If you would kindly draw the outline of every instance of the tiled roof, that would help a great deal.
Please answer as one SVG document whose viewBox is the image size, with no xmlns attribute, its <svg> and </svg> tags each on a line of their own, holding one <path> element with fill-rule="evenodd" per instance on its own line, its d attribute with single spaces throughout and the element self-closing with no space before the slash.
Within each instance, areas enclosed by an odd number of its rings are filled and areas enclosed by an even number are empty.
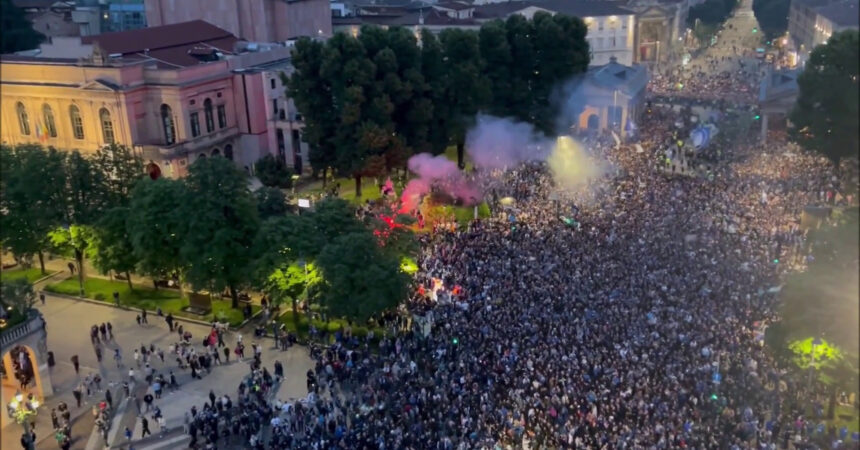
<svg viewBox="0 0 860 450">
<path fill-rule="evenodd" d="M 183 23 L 82 37 L 82 44 L 96 44 L 109 54 L 134 55 L 141 55 L 145 54 L 168 65 L 183 67 L 199 64 L 200 60 L 189 54 L 189 50 L 200 45 L 209 46 L 223 53 L 232 53 L 234 45 L 239 40 L 228 31 L 222 29 L 201 20 L 196 20 Z"/>
<path fill-rule="evenodd" d="M 461 10 L 465 10 L 474 8 L 474 6 L 466 3 L 453 1 L 455 2 L 448 2 L 436 3 L 435 7 L 457 11 Z"/>
<path fill-rule="evenodd" d="M 596 66 L 589 69 L 586 76 L 587 81 L 598 86 L 623 92 L 632 96 L 635 95 L 647 85 L 648 77 L 647 71 L 644 66 L 638 65 L 630 66 L 626 66 L 615 61 L 609 63 L 601 66 Z"/>
<path fill-rule="evenodd" d="M 634 14 L 631 10 L 625 8 L 622 3 L 613 1 L 583 0 L 514 0 L 514 1 L 495 3 L 477 6 L 475 10 L 475 18 L 485 19 L 503 18 L 529 7 L 536 7 L 560 14 L 578 17 L 624 15 Z"/>
</svg>

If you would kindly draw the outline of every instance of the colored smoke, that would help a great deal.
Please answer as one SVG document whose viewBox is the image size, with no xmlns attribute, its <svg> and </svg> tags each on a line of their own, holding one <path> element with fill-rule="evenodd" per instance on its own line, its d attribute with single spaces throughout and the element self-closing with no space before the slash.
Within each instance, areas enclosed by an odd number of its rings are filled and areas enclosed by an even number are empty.
<svg viewBox="0 0 860 450">
<path fill-rule="evenodd" d="M 421 153 L 411 157 L 408 162 L 409 169 L 419 177 L 410 181 L 404 189 L 401 198 L 400 213 L 408 213 L 416 209 L 424 196 L 430 193 L 431 189 L 438 189 L 458 201 L 469 205 L 474 204 L 482 199 L 482 194 L 475 186 L 466 179 L 455 163 L 449 160 L 444 156 L 436 156 L 426 153 Z"/>
<path fill-rule="evenodd" d="M 546 161 L 557 185 L 564 190 L 578 190 L 603 173 L 605 164 L 590 156 L 582 144 L 567 136 L 562 136 L 556 139 L 545 136 L 529 124 L 492 116 L 480 115 L 475 126 L 468 132 L 466 140 L 467 153 L 477 168 L 486 169 L 499 169 L 512 168 L 522 163 L 534 161 Z"/>
</svg>

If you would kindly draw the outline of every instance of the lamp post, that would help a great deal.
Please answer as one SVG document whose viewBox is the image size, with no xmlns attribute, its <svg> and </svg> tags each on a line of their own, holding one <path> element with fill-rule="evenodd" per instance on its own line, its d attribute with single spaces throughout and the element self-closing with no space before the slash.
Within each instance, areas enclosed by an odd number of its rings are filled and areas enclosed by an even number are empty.
<svg viewBox="0 0 860 450">
<path fill-rule="evenodd" d="M 22 393 L 17 392 L 12 401 L 7 404 L 7 412 L 10 418 L 12 418 L 24 428 L 24 432 L 29 435 L 30 431 L 30 423 L 37 413 L 37 409 L 40 405 L 39 400 L 34 397 L 33 394 L 29 394 L 25 397 Z M 35 442 L 30 444 L 34 446 Z"/>
</svg>

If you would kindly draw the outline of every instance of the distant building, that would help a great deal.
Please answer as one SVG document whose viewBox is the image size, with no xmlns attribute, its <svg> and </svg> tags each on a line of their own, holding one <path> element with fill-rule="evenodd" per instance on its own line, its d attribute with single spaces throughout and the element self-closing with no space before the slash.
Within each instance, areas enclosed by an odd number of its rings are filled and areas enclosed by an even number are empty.
<svg viewBox="0 0 860 450">
<path fill-rule="evenodd" d="M 357 35 L 361 25 L 368 24 L 383 26 L 401 26 L 411 29 L 418 37 L 423 29 L 436 33 L 448 28 L 479 29 L 482 23 L 496 19 L 505 19 L 515 14 L 531 18 L 539 11 L 582 18 L 588 27 L 587 39 L 591 50 L 591 65 L 600 65 L 608 63 L 612 57 L 624 64 L 633 64 L 635 19 L 634 12 L 615 2 L 584 0 L 514 0 L 495 3 L 472 4 L 459 1 L 401 6 L 355 5 L 352 11 L 355 15 L 351 17 L 332 17 L 333 30 Z"/>
<path fill-rule="evenodd" d="M 259 42 L 282 42 L 304 36 L 330 36 L 332 31 L 331 26 L 331 11 L 328 0 L 145 0 L 146 18 L 148 26 L 156 26 L 172 24 L 194 20 L 204 20 L 230 32 L 241 39 Z"/>
<path fill-rule="evenodd" d="M 202 21 L 77 38 L 63 38 L 42 46 L 41 56 L 3 55 L 0 59 L 0 88 L 0 137 L 4 144 L 39 143 L 62 149 L 92 152 L 111 143 L 128 145 L 165 176 L 180 177 L 186 174 L 188 165 L 202 157 L 223 156 L 252 172 L 254 162 L 267 153 L 279 154 L 269 142 L 275 139 L 275 121 L 268 121 L 266 99 L 275 96 L 276 92 L 268 92 L 246 72 L 249 68 L 261 77 L 268 73 L 288 69 L 290 48 L 277 45 L 261 47 L 241 42 L 229 32 Z M 289 165 L 296 164 L 293 155 L 284 154 Z M 302 129 L 297 122 L 291 129 Z"/>
<path fill-rule="evenodd" d="M 109 25 L 110 31 L 128 31 L 147 27 L 145 9 L 143 0 L 114 0 L 108 5 Z"/>
<path fill-rule="evenodd" d="M 684 41 L 687 31 L 686 22 L 690 5 L 689 0 L 628 0 L 624 6 L 636 13 L 635 43 L 634 62 L 648 64 L 654 66 L 658 64 L 675 60 L 683 54 Z"/>
<path fill-rule="evenodd" d="M 575 126 L 581 130 L 595 131 L 615 130 L 619 131 L 621 136 L 626 135 L 630 124 L 637 121 L 643 105 L 646 87 L 649 79 L 648 71 L 644 65 L 627 66 L 619 63 L 612 57 L 609 63 L 601 66 L 590 67 L 580 87 L 584 104 Z"/>
<path fill-rule="evenodd" d="M 815 47 L 826 42 L 833 33 L 845 30 L 858 30 L 860 26 L 860 0 L 792 0 L 789 13 L 788 30 L 789 34 L 794 40 L 801 61 L 805 61 L 806 57 Z"/>
</svg>

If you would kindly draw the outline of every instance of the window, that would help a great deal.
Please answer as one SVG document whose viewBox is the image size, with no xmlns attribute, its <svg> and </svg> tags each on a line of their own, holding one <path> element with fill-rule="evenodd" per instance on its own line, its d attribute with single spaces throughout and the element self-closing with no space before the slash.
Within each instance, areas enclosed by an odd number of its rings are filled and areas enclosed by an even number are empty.
<svg viewBox="0 0 860 450">
<path fill-rule="evenodd" d="M 217 108 L 219 129 L 220 128 L 224 129 L 227 125 L 227 120 L 226 109 L 225 105 L 219 105 Z"/>
<path fill-rule="evenodd" d="M 161 107 L 161 115 L 162 123 L 165 139 L 166 144 L 169 145 L 176 143 L 176 132 L 175 125 L 173 117 L 172 110 L 169 105 L 163 104 Z"/>
<path fill-rule="evenodd" d="M 221 154 L 220 150 L 219 148 L 216 148 L 211 152 L 211 156 L 215 157 L 216 156 L 220 156 Z"/>
<path fill-rule="evenodd" d="M 55 138 L 57 137 L 57 134 L 54 117 L 51 107 L 47 104 L 43 104 L 43 115 L 44 125 L 47 131 L 47 133 L 50 137 Z"/>
<path fill-rule="evenodd" d="M 84 131 L 81 114 L 77 106 L 72 104 L 69 109 L 69 113 L 73 132 L 75 139 L 82 140 L 84 139 Z"/>
<path fill-rule="evenodd" d="M 598 31 L 603 31 L 604 27 L 604 25 L 602 20 L 599 20 L 598 23 Z"/>
<path fill-rule="evenodd" d="M 115 142 L 114 137 L 114 133 L 113 126 L 110 113 L 106 108 L 102 108 L 99 112 L 103 136 L 103 140 L 105 144 L 112 144 Z"/>
<path fill-rule="evenodd" d="M 273 107 L 273 114 L 276 115 L 278 114 L 278 101 L 277 99 L 273 99 L 272 101 Z"/>
<path fill-rule="evenodd" d="M 233 149 L 232 145 L 229 144 L 225 146 L 224 153 L 224 157 L 229 160 L 233 161 Z"/>
<path fill-rule="evenodd" d="M 603 38 L 596 38 L 596 42 L 595 49 L 597 49 L 599 50 L 603 48 Z"/>
<path fill-rule="evenodd" d="M 199 114 L 196 112 L 190 114 L 190 119 L 191 131 L 192 137 L 196 137 L 200 136 L 201 132 L 200 133 Z"/>
<path fill-rule="evenodd" d="M 271 77 L 270 82 L 271 89 L 275 89 L 276 87 L 276 81 L 273 77 L 272 79 Z"/>
<path fill-rule="evenodd" d="M 611 47 L 614 48 L 616 47 L 616 37 L 612 37 L 611 40 Z"/>
<path fill-rule="evenodd" d="M 204 102 L 204 110 L 206 126 L 207 133 L 210 133 L 214 131 L 214 127 L 213 108 L 211 99 L 207 98 Z"/>
<path fill-rule="evenodd" d="M 284 133 L 282 129 L 278 128 L 276 131 L 276 135 L 278 150 L 278 154 L 281 160 L 283 160 L 285 156 L 286 150 L 285 138 Z"/>
<path fill-rule="evenodd" d="M 30 135 L 30 128 L 28 115 L 24 106 L 22 102 L 18 102 L 16 106 L 16 110 L 19 124 L 20 133 L 23 135 Z"/>
</svg>

